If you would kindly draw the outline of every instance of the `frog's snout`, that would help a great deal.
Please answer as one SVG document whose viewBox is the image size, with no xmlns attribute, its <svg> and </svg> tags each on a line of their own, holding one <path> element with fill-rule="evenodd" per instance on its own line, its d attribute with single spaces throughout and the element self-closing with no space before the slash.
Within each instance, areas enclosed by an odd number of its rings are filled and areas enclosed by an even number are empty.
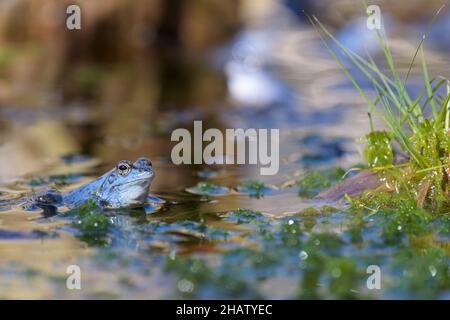
<svg viewBox="0 0 450 320">
<path fill-rule="evenodd" d="M 141 157 L 136 161 L 134 165 L 137 167 L 148 170 L 151 170 L 152 168 L 152 162 L 148 159 L 144 157 Z"/>
</svg>

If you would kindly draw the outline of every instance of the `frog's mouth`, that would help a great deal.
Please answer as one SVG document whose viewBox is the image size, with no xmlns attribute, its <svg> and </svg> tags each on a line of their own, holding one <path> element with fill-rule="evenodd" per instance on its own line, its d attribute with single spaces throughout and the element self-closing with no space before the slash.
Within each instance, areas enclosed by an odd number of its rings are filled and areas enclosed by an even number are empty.
<svg viewBox="0 0 450 320">
<path fill-rule="evenodd" d="M 127 182 L 119 186 L 121 187 L 117 188 L 122 192 L 127 192 L 128 190 L 137 188 L 142 189 L 142 192 L 148 192 L 149 186 L 150 188 L 151 178 L 146 177 L 148 178 L 142 178 Z"/>
<path fill-rule="evenodd" d="M 127 182 L 123 184 L 121 185 L 123 186 L 128 186 L 138 184 L 149 184 L 151 182 L 152 178 L 150 175 L 149 177 L 141 178 L 132 180 L 132 181 Z"/>
</svg>

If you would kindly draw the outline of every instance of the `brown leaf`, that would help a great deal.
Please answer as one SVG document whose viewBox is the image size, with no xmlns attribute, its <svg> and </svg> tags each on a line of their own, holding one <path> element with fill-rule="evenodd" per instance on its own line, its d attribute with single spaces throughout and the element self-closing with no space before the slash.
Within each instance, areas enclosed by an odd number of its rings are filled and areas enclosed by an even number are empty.
<svg viewBox="0 0 450 320">
<path fill-rule="evenodd" d="M 429 180 L 425 180 L 422 185 L 419 191 L 417 200 L 417 204 L 419 208 L 423 208 L 423 205 L 427 194 L 431 185 L 431 181 Z"/>
</svg>

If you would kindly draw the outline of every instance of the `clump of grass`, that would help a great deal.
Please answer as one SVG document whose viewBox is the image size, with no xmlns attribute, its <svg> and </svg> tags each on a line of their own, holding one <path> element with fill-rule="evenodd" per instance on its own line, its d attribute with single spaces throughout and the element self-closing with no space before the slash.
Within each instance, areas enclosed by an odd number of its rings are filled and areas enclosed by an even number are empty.
<svg viewBox="0 0 450 320">
<path fill-rule="evenodd" d="M 318 32 L 322 42 L 346 75 L 365 100 L 368 106 L 369 121 L 371 130 L 366 137 L 367 144 L 364 152 L 364 156 L 368 166 L 375 170 L 379 170 L 383 175 L 392 177 L 391 182 L 395 184 L 394 190 L 398 191 L 402 189 L 410 190 L 412 185 L 419 186 L 412 194 L 416 194 L 421 207 L 425 201 L 439 204 L 447 197 L 448 181 L 450 174 L 450 140 L 449 136 L 450 114 L 450 80 L 442 78 L 430 78 L 424 51 L 424 42 L 427 33 L 424 33 L 405 75 L 401 76 L 395 64 L 386 36 L 381 34 L 379 30 L 374 30 L 388 67 L 388 72 L 384 72 L 369 54 L 363 57 L 347 48 L 336 38 L 329 31 L 315 16 L 309 19 Z M 376 92 L 375 96 L 371 97 L 356 80 L 337 53 L 329 45 L 330 40 L 371 83 Z M 412 68 L 418 55 L 420 55 L 424 84 L 423 88 L 417 96 L 411 96 L 406 87 Z M 394 163 L 392 143 L 397 143 L 408 156 L 408 160 L 404 163 L 398 164 Z M 385 124 L 389 130 L 385 131 L 374 130 L 371 114 L 377 115 Z M 443 96 L 437 94 L 443 85 L 447 85 L 447 93 Z M 430 106 L 432 116 L 426 116 L 424 111 Z M 432 24 L 443 7 L 436 12 L 430 24 Z"/>
</svg>

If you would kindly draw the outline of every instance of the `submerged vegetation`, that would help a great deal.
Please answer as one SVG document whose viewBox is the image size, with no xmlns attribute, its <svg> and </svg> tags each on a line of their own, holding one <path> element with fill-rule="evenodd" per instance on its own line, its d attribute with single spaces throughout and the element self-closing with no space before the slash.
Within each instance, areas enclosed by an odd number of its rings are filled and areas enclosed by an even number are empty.
<svg viewBox="0 0 450 320">
<path fill-rule="evenodd" d="M 321 215 L 320 211 L 324 212 L 329 208 L 315 210 L 314 216 L 287 216 L 279 218 L 269 218 L 260 213 L 247 209 L 240 209 L 227 213 L 227 219 L 254 231 L 235 231 L 254 245 L 247 246 L 231 246 L 215 259 L 208 255 L 198 255 L 184 256 L 172 252 L 167 255 L 164 267 L 166 272 L 177 275 L 176 293 L 182 298 L 259 298 L 272 297 L 310 299 L 329 297 L 342 299 L 347 298 L 375 298 L 379 292 L 365 290 L 367 275 L 365 268 L 371 264 L 378 264 L 389 274 L 383 281 L 383 296 L 388 297 L 402 291 L 402 297 L 443 298 L 449 287 L 448 260 L 445 248 L 441 248 L 439 242 L 432 238 L 433 230 L 430 223 L 414 215 L 407 218 L 402 213 L 392 214 L 392 211 L 380 209 L 377 215 L 368 215 L 355 207 L 361 215 L 350 212 L 336 212 L 334 217 Z M 345 226 L 341 233 L 322 229 L 335 218 L 346 218 Z M 274 288 L 271 283 L 278 280 L 284 285 Z M 389 254 L 382 253 L 381 248 L 387 248 Z M 434 221 L 438 225 L 442 225 L 442 221 Z M 313 228 L 320 228 L 312 233 Z M 283 277 L 289 282 L 282 282 Z M 312 213 L 311 209 L 304 212 Z"/>
<path fill-rule="evenodd" d="M 108 242 L 109 231 L 111 230 L 112 224 L 108 217 L 104 213 L 100 207 L 91 199 L 87 203 L 66 213 L 65 216 L 70 218 L 73 220 L 71 226 L 77 231 L 76 236 L 81 240 L 92 246 L 106 246 Z"/>
<path fill-rule="evenodd" d="M 364 158 L 369 168 L 377 172 L 386 182 L 386 186 L 391 192 L 402 193 L 416 199 L 419 207 L 427 206 L 433 209 L 441 207 L 447 203 L 450 168 L 450 80 L 439 77 L 430 78 L 424 51 L 425 32 L 410 63 L 406 74 L 402 76 L 396 66 L 386 36 L 376 29 L 374 30 L 386 62 L 388 71 L 384 71 L 375 61 L 368 52 L 366 59 L 347 48 L 314 16 L 309 19 L 318 32 L 323 43 L 367 103 L 370 126 L 371 130 L 364 139 L 367 143 L 364 153 Z M 414 97 L 407 88 L 412 68 L 418 55 L 420 55 L 424 84 L 422 90 Z M 341 52 L 370 82 L 376 93 L 374 97 L 370 96 L 345 64 L 340 55 Z M 388 131 L 374 129 L 372 114 L 377 115 L 384 123 Z M 398 145 L 406 156 L 404 161 L 396 161 L 393 149 Z M 442 94 L 443 85 L 447 87 L 446 93 Z M 437 17 L 441 7 L 433 19 Z M 340 52 L 332 48 L 336 46 Z M 331 45 L 327 39 L 331 40 Z"/>
</svg>

